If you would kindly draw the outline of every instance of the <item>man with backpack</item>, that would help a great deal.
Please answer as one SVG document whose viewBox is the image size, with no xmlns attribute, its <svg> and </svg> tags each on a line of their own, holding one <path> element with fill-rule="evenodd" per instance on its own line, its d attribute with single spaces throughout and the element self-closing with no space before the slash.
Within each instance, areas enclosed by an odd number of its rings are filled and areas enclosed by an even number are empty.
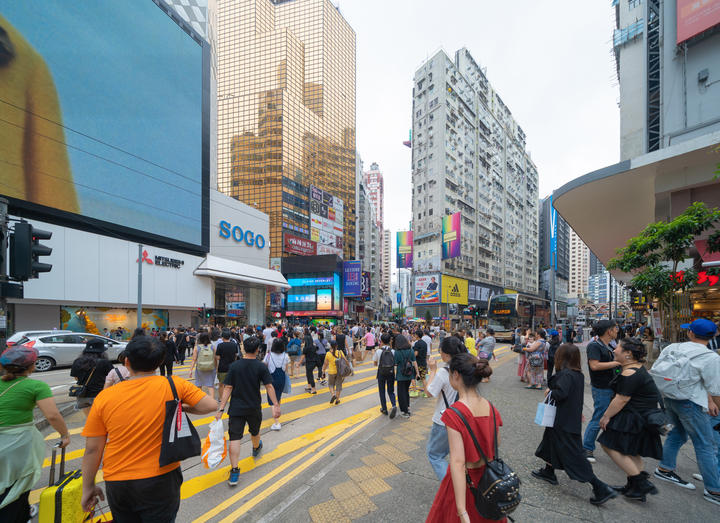
<svg viewBox="0 0 720 523">
<path fill-rule="evenodd" d="M 395 376 L 394 372 L 395 366 L 394 350 L 390 346 L 391 336 L 388 332 L 381 335 L 381 347 L 376 350 L 373 356 L 374 366 L 378 367 L 377 378 L 381 409 L 381 414 L 388 415 L 385 392 L 387 391 L 392 407 L 388 416 L 392 419 L 397 415 L 396 399 L 394 391 L 395 387 Z"/>
<path fill-rule="evenodd" d="M 713 430 L 720 422 L 720 356 L 706 348 L 708 343 L 716 334 L 718 328 L 712 321 L 705 319 L 696 319 L 692 323 L 680 325 L 684 329 L 688 329 L 688 342 L 671 344 L 663 350 L 650 371 L 660 392 L 664 398 L 665 410 L 670 422 L 675 427 L 668 434 L 663 447 L 663 457 L 654 473 L 655 477 L 694 491 L 695 485 L 679 477 L 675 471 L 678 452 L 689 436 L 692 441 L 700 473 L 705 486 L 704 497 L 707 501 L 720 505 L 720 474 L 718 470 L 718 450 L 716 446 L 717 435 Z"/>
<path fill-rule="evenodd" d="M 409 389 L 411 381 L 417 377 L 418 373 L 418 368 L 414 352 L 405 336 L 397 336 L 395 339 L 395 363 L 397 368 L 396 377 L 398 392 L 398 401 L 402 417 L 406 418 L 410 417 L 409 404 L 410 400 Z"/>
</svg>

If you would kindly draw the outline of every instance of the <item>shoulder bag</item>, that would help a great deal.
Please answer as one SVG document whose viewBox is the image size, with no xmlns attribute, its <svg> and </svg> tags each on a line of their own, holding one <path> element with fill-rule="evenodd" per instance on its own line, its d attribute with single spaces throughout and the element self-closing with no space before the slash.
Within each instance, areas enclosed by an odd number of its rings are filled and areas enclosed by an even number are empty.
<svg viewBox="0 0 720 523">
<path fill-rule="evenodd" d="M 87 386 L 96 368 L 95 366 L 86 380 L 84 384 L 80 385 L 76 384 L 69 387 L 68 396 L 73 397 L 85 397 L 87 390 Z"/>
<path fill-rule="evenodd" d="M 494 438 L 494 460 L 489 461 L 484 453 L 469 424 L 463 415 L 457 408 L 450 405 L 449 409 L 456 413 L 467 429 L 477 450 L 486 463 L 484 473 L 477 485 L 473 485 L 472 481 L 466 468 L 466 481 L 474 499 L 475 506 L 481 517 L 493 520 L 500 520 L 506 517 L 519 506 L 521 499 L 519 491 L 520 479 L 514 471 L 499 458 L 497 438 L 497 427 L 494 407 L 490 404 L 493 418 Z"/>
<path fill-rule="evenodd" d="M 165 415 L 159 462 L 160 468 L 190 457 L 201 455 L 201 441 L 196 430 L 182 409 L 182 403 L 179 398 L 172 377 L 166 376 L 173 394 L 173 399 L 165 403 Z"/>
</svg>

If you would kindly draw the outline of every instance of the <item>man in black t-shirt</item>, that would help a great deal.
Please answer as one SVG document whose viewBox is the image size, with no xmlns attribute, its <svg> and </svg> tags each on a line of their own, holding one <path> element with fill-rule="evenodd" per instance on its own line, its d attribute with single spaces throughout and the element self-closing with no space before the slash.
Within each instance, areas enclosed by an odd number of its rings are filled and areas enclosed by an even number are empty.
<svg viewBox="0 0 720 523">
<path fill-rule="evenodd" d="M 221 419 L 229 398 L 232 397 L 228 413 L 229 417 L 228 430 L 230 443 L 229 448 L 231 467 L 228 483 L 231 487 L 237 485 L 239 477 L 238 465 L 241 439 L 243 435 L 246 422 L 251 436 L 253 457 L 257 457 L 262 449 L 262 442 L 259 435 L 262 417 L 260 386 L 264 385 L 272 404 L 273 417 L 278 418 L 280 414 L 280 408 L 272 382 L 272 378 L 267 366 L 261 361 L 257 359 L 257 354 L 261 341 L 253 336 L 244 341 L 244 353 L 243 358 L 230 364 L 224 383 L 225 387 L 215 419 Z"/>
<path fill-rule="evenodd" d="M 215 354 L 215 358 L 217 362 L 217 376 L 219 384 L 218 389 L 218 397 L 222 397 L 224 386 L 224 380 L 231 364 L 237 360 L 239 351 L 237 343 L 231 340 L 231 332 L 225 328 L 222 332 L 222 342 L 218 344 Z"/>
<path fill-rule="evenodd" d="M 413 333 L 413 348 L 418 368 L 418 375 L 415 381 L 415 391 L 408 393 L 412 397 L 417 397 L 421 395 L 426 396 L 423 391 L 424 391 L 424 379 L 427 373 L 427 343 L 422 339 L 423 331 L 419 329 Z"/>
<path fill-rule="evenodd" d="M 621 364 L 614 360 L 613 350 L 609 347 L 610 342 L 616 339 L 619 329 L 614 320 L 601 320 L 595 324 L 594 330 L 598 337 L 597 341 L 590 342 L 586 349 L 594 408 L 593 415 L 585 430 L 583 441 L 583 446 L 586 452 L 587 459 L 592 463 L 596 461 L 593 455 L 596 440 L 600 430 L 599 422 L 610 403 L 614 394 L 610 387 L 610 383 Z"/>
</svg>

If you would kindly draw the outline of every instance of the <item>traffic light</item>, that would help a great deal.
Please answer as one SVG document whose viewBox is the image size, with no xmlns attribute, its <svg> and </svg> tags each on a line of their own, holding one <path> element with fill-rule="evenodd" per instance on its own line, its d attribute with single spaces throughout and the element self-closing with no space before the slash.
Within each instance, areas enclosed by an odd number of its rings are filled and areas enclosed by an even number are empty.
<svg viewBox="0 0 720 523">
<path fill-rule="evenodd" d="M 51 248 L 41 244 L 39 240 L 46 240 L 51 239 L 53 233 L 35 228 L 27 222 L 20 222 L 15 225 L 14 232 L 10 238 L 10 278 L 20 281 L 26 281 L 32 278 L 37 278 L 39 273 L 50 272 L 52 268 L 51 264 L 40 262 L 40 256 L 49 256 L 52 252 Z"/>
</svg>

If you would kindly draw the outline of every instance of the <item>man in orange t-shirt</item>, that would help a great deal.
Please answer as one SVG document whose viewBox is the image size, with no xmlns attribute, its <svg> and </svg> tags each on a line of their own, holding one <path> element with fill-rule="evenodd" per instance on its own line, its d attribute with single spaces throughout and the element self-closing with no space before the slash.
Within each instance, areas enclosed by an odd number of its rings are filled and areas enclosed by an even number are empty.
<svg viewBox="0 0 720 523">
<path fill-rule="evenodd" d="M 127 344 L 125 364 L 131 375 L 128 379 L 102 391 L 95 400 L 82 433 L 87 439 L 82 465 L 83 483 L 82 507 L 88 512 L 105 495 L 94 483 L 101 460 L 109 505 L 116 522 L 135 521 L 174 522 L 180 503 L 180 488 L 183 480 L 179 461 L 163 467 L 159 465 L 166 402 L 174 399 L 167 377 L 157 376 L 155 372 L 165 357 L 165 349 L 152 338 L 143 335 Z M 188 382 L 174 375 L 173 381 L 185 413 L 207 414 L 217 410 L 217 402 Z"/>
</svg>

